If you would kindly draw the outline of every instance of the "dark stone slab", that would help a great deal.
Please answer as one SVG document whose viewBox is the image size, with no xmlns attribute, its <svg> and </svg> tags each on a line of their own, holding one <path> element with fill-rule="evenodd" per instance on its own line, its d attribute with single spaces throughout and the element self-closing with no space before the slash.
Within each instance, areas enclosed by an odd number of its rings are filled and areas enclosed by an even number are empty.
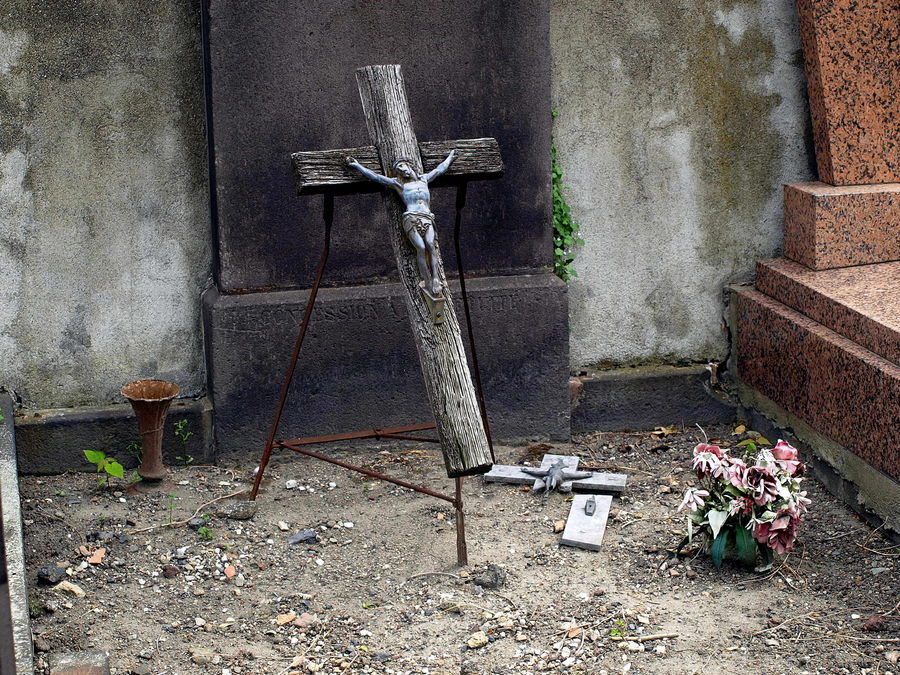
<svg viewBox="0 0 900 675">
<path fill-rule="evenodd" d="M 572 432 L 607 430 L 644 430 L 674 424 L 706 424 L 731 422 L 736 419 L 735 406 L 711 391 L 709 373 L 701 366 L 689 367 L 653 366 L 618 369 L 578 378 L 573 383 Z"/>
<path fill-rule="evenodd" d="M 430 411 L 399 284 L 321 289 L 296 373 L 278 437 L 285 438 L 325 434 L 430 421 Z M 471 279 L 467 281 L 486 397 L 495 439 L 569 438 L 567 303 L 565 284 L 551 274 Z M 204 296 L 204 318 L 211 391 L 216 410 L 216 439 L 219 452 L 254 457 L 261 453 L 309 291 L 286 291 L 225 296 L 210 288 Z M 457 286 L 450 282 L 459 317 L 463 317 Z"/>
<path fill-rule="evenodd" d="M 498 140 L 506 169 L 503 179 L 473 183 L 469 189 L 464 249 L 468 271 L 487 274 L 511 270 L 537 270 L 552 260 L 550 216 L 549 4 L 547 0 L 514 0 L 478 3 L 424 3 L 407 1 L 350 5 L 334 0 L 252 1 L 225 0 L 210 4 L 209 19 L 213 128 L 214 132 L 219 262 L 218 287 L 223 291 L 310 286 L 321 246 L 321 197 L 296 197 L 290 172 L 290 152 L 369 145 L 354 69 L 370 64 L 402 64 L 415 128 L 419 141 L 492 136 Z M 329 281 L 343 285 L 396 277 L 394 260 L 387 235 L 384 208 L 378 195 L 372 194 L 337 199 Z M 453 190 L 436 189 L 432 197 L 439 235 L 452 229 Z M 445 266 L 455 268 L 452 246 L 442 239 Z"/>
<path fill-rule="evenodd" d="M 126 451 L 127 446 L 140 440 L 135 417 L 129 403 L 113 406 L 36 411 L 20 411 L 15 418 L 16 445 L 20 472 L 26 474 L 50 474 L 73 470 L 93 471 L 96 467 L 86 462 L 82 450 L 87 449 L 101 450 L 114 457 L 129 470 L 137 465 L 136 458 Z M 171 466 L 180 464 L 179 456 L 193 456 L 193 464 L 210 464 L 215 458 L 213 439 L 213 413 L 209 399 L 173 401 L 167 417 L 163 441 L 164 461 Z M 192 432 L 186 444 L 174 436 L 174 422 L 187 418 L 186 430 Z"/>
</svg>

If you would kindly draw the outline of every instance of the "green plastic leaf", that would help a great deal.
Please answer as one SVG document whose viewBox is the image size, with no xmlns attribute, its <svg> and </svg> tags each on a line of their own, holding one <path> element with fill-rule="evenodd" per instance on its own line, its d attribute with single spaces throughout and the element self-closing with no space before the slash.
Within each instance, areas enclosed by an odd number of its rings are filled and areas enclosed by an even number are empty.
<svg viewBox="0 0 900 675">
<path fill-rule="evenodd" d="M 758 449 L 756 444 L 752 439 L 747 439 L 737 444 L 738 447 L 745 446 L 747 450 L 751 454 L 755 454 Z"/>
<path fill-rule="evenodd" d="M 716 537 L 711 547 L 710 552 L 711 558 L 714 564 L 717 568 L 721 567 L 728 541 L 730 530 L 725 531 L 720 533 L 718 537 Z"/>
<path fill-rule="evenodd" d="M 735 542 L 737 553 L 743 564 L 746 568 L 751 569 L 754 567 L 756 560 L 756 553 L 757 549 L 756 542 L 748 530 L 743 527 L 738 527 L 735 532 Z"/>
<path fill-rule="evenodd" d="M 101 465 L 105 462 L 106 456 L 103 451 L 89 450 L 83 450 L 84 455 L 88 461 L 97 465 L 99 470 Z"/>
<path fill-rule="evenodd" d="M 714 540 L 718 538 L 721 529 L 728 517 L 728 512 L 724 511 L 712 509 L 708 511 L 707 516 Z"/>
<path fill-rule="evenodd" d="M 118 462 L 110 458 L 106 463 L 104 467 L 106 473 L 112 476 L 119 478 L 124 478 L 124 469 L 122 465 Z"/>
</svg>

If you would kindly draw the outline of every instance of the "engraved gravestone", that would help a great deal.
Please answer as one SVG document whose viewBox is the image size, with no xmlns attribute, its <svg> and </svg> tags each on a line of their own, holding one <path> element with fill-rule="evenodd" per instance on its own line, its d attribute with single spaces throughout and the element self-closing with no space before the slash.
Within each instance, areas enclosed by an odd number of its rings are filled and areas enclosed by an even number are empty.
<svg viewBox="0 0 900 675">
<path fill-rule="evenodd" d="M 549 6 L 547 0 L 519 0 L 502 3 L 369 3 L 354 10 L 339 2 L 211 2 L 208 18 L 212 132 L 215 175 L 217 268 L 216 285 L 203 296 L 210 387 L 216 409 L 217 442 L 221 451 L 259 452 L 323 244 L 322 198 L 295 195 L 289 154 L 302 149 L 358 147 L 369 144 L 353 71 L 368 63 L 400 63 L 409 82 L 410 109 L 419 141 L 493 136 L 502 150 L 505 173 L 501 179 L 471 184 L 462 218 L 462 248 L 489 414 L 499 439 L 568 435 L 566 286 L 546 271 L 552 260 L 549 179 Z M 282 424 L 289 435 L 307 435 L 427 421 L 431 418 L 377 184 L 369 194 L 336 199 L 332 246 L 325 279 L 333 287 L 321 289 Z M 452 242 L 454 190 L 434 185 L 432 203 L 447 270 L 457 269 Z M 450 295 L 458 295 L 458 283 L 449 275 Z"/>
</svg>

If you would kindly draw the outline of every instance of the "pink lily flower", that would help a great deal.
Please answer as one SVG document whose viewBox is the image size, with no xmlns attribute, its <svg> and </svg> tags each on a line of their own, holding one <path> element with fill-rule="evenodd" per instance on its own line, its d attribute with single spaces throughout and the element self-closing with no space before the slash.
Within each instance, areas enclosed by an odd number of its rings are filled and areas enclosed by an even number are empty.
<svg viewBox="0 0 900 675">
<path fill-rule="evenodd" d="M 759 505 L 763 505 L 776 499 L 778 495 L 778 483 L 772 472 L 768 469 L 757 466 L 753 466 L 748 468 L 745 474 L 746 485 L 751 489 L 754 501 Z"/>
<path fill-rule="evenodd" d="M 693 453 L 695 456 L 701 453 L 709 452 L 713 454 L 720 459 L 724 458 L 723 457 L 723 453 L 720 447 L 716 445 L 705 443 L 699 443 L 694 449 Z"/>
<path fill-rule="evenodd" d="M 776 461 L 781 468 L 790 475 L 794 475 L 805 470 L 803 463 L 799 461 L 797 449 L 792 446 L 783 440 L 779 439 L 771 452 Z"/>
<path fill-rule="evenodd" d="M 752 534 L 757 541 L 766 545 L 777 553 L 782 555 L 792 550 L 796 539 L 798 525 L 800 521 L 799 515 L 791 509 L 787 508 L 781 510 L 772 521 L 759 524 Z"/>
<path fill-rule="evenodd" d="M 729 461 L 725 475 L 734 487 L 744 489 L 748 487 L 746 480 L 746 475 L 747 467 L 745 462 L 741 459 L 733 456 Z"/>
<path fill-rule="evenodd" d="M 697 473 L 701 477 L 708 475 L 718 478 L 725 475 L 726 468 L 722 459 L 711 452 L 704 451 L 694 455 L 692 462 L 692 467 Z"/>
<path fill-rule="evenodd" d="M 692 512 L 696 512 L 698 508 L 704 507 L 704 498 L 709 496 L 709 492 L 705 490 L 689 488 L 686 492 L 683 500 L 677 511 L 680 511 L 687 507 Z"/>
</svg>

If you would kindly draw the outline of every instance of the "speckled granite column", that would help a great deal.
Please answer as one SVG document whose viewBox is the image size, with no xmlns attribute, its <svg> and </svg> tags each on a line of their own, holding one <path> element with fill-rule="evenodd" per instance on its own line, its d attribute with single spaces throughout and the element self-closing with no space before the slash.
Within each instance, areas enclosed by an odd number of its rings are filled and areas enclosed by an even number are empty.
<svg viewBox="0 0 900 675">
<path fill-rule="evenodd" d="M 756 291 L 747 289 L 737 292 L 737 355 L 739 372 L 743 381 L 788 411 L 803 419 L 813 428 L 838 442 L 875 468 L 900 482 L 900 367 L 878 356 L 795 311 Z"/>
<path fill-rule="evenodd" d="M 819 174 L 821 180 L 836 185 L 847 185 L 900 182 L 900 0 L 797 0 Z"/>
<path fill-rule="evenodd" d="M 835 187 L 821 182 L 786 184 L 784 191 L 784 248 L 785 256 L 815 270 L 900 260 L 900 184 L 891 184 Z"/>
</svg>

